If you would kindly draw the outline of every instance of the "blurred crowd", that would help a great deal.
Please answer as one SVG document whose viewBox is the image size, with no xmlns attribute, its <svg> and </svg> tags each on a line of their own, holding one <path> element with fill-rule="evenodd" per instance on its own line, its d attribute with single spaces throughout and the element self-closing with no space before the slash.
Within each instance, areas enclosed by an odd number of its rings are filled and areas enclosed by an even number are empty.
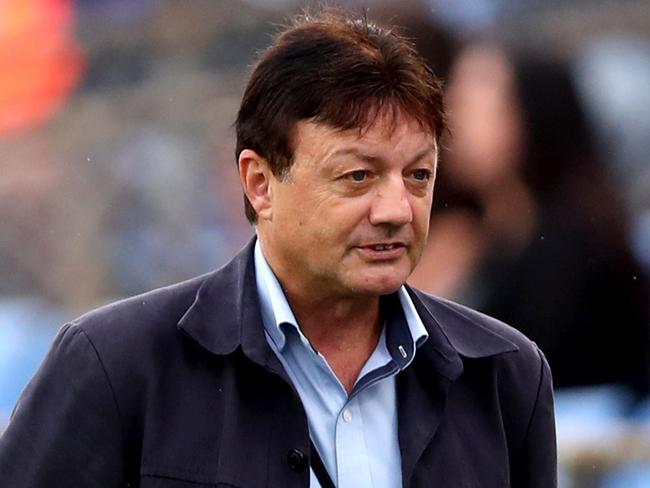
<svg viewBox="0 0 650 488">
<path fill-rule="evenodd" d="M 548 357 L 558 392 L 566 389 L 569 406 L 573 388 L 593 388 L 576 400 L 607 401 L 617 415 L 650 415 L 650 299 L 650 14 L 644 1 L 440 0 L 331 1 L 396 26 L 412 39 L 446 85 L 449 129 L 442 148 L 428 246 L 411 282 L 424 290 L 465 303 L 515 326 L 537 342 Z M 233 123 L 248 69 L 257 51 L 266 45 L 277 24 L 307 3 L 298 1 L 126 0 L 8 0 L 0 3 L 0 354 L 0 431 L 21 389 L 36 368 L 61 323 L 94 306 L 208 271 L 225 263 L 254 232 L 245 221 L 234 156 Z"/>
</svg>

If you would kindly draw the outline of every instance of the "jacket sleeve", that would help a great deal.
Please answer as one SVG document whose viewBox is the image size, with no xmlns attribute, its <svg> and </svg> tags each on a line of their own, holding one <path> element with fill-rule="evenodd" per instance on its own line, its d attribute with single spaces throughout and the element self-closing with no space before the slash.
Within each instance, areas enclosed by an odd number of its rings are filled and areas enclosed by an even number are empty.
<svg viewBox="0 0 650 488">
<path fill-rule="evenodd" d="M 553 488 L 557 486 L 557 450 L 555 426 L 554 404 L 551 371 L 543 353 L 538 349 L 540 361 L 540 373 L 536 399 L 529 422 L 523 446 L 520 467 L 521 477 L 515 485 L 522 488 Z"/>
<path fill-rule="evenodd" d="M 9 425 L 0 439 L 0 487 L 35 488 L 58 486 L 91 487 L 111 487 L 123 486 L 124 465 L 120 417 L 113 392 L 96 350 L 81 327 L 68 324 L 61 329 L 38 371 L 26 387 L 14 409 Z"/>
</svg>

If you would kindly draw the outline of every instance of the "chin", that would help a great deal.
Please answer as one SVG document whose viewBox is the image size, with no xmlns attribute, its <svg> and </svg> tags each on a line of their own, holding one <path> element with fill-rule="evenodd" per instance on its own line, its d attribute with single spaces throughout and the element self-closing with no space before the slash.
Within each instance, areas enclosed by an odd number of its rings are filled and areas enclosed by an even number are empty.
<svg viewBox="0 0 650 488">
<path fill-rule="evenodd" d="M 361 295 L 376 296 L 386 295 L 393 293 L 406 283 L 407 276 L 401 276 L 401 274 L 396 273 L 389 276 L 375 276 L 364 279 L 356 283 L 351 288 Z"/>
</svg>

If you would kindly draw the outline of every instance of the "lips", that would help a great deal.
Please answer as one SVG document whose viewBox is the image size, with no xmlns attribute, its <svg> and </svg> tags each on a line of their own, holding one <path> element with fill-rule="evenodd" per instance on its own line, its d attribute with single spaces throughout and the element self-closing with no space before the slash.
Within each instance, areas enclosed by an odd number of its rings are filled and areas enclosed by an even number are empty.
<svg viewBox="0 0 650 488">
<path fill-rule="evenodd" d="M 395 259 L 403 255 L 406 251 L 406 245 L 402 242 L 379 242 L 377 243 L 372 243 L 360 246 L 357 247 L 363 255 L 370 260 L 375 261 L 390 260 Z"/>
<path fill-rule="evenodd" d="M 369 246 L 367 246 L 376 251 L 384 251 L 394 249 L 397 245 L 393 243 L 389 243 L 391 244 L 374 244 Z"/>
</svg>

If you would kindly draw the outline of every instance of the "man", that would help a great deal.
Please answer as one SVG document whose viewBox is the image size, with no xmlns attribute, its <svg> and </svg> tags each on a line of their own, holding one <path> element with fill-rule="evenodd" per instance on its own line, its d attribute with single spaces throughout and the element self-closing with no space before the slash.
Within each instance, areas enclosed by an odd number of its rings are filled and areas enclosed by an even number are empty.
<svg viewBox="0 0 650 488">
<path fill-rule="evenodd" d="M 555 444 L 551 379 L 548 365 L 534 344 L 504 324 L 456 304 L 426 295 L 404 285 L 420 256 L 427 236 L 439 137 L 444 129 L 440 84 L 404 39 L 367 22 L 325 13 L 317 18 L 305 17 L 278 36 L 256 65 L 243 98 L 237 122 L 237 154 L 248 219 L 255 223 L 257 236 L 232 262 L 216 272 L 107 306 L 64 326 L 42 366 L 22 396 L 0 445 L 0 486 L 285 487 L 470 487 L 555 487 Z"/>
</svg>

